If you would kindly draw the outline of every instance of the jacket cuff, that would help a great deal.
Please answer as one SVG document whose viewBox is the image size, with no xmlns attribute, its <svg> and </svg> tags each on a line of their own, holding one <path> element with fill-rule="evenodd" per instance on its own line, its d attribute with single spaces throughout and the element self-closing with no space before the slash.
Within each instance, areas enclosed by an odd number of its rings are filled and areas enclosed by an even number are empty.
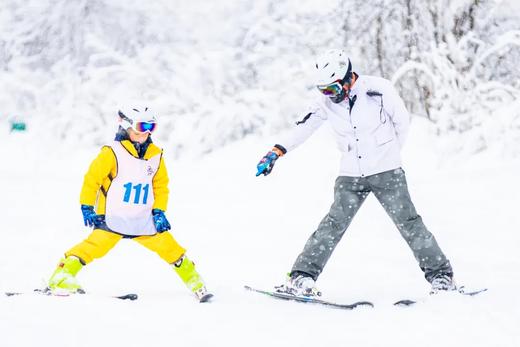
<svg viewBox="0 0 520 347">
<path fill-rule="evenodd" d="M 281 145 L 277 144 L 275 144 L 273 148 L 273 151 L 280 157 L 286 154 L 287 152 L 286 148 Z"/>
</svg>

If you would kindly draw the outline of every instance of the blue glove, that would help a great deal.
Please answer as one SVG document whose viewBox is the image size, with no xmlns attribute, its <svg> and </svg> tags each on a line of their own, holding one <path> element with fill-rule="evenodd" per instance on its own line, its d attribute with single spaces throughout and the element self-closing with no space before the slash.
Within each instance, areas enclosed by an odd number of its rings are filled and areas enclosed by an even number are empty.
<svg viewBox="0 0 520 347">
<path fill-rule="evenodd" d="M 266 175 L 270 174 L 273 168 L 276 161 L 279 157 L 279 155 L 272 151 L 269 151 L 261 160 L 257 165 L 257 171 L 256 176 L 258 176 L 262 174 Z"/>
<path fill-rule="evenodd" d="M 83 216 L 85 226 L 90 227 L 94 227 L 96 222 L 95 220 L 97 216 L 95 212 L 94 211 L 94 207 L 90 205 L 81 205 L 81 209 Z"/>
<path fill-rule="evenodd" d="M 271 151 L 266 154 L 257 165 L 257 170 L 256 176 L 259 176 L 261 174 L 267 175 L 271 173 L 272 170 L 277 159 L 285 154 L 287 151 L 282 145 L 276 144 Z"/>
<path fill-rule="evenodd" d="M 152 211 L 153 219 L 157 232 L 159 232 L 160 233 L 171 229 L 171 226 L 166 217 L 163 211 L 159 209 L 153 209 Z"/>
</svg>

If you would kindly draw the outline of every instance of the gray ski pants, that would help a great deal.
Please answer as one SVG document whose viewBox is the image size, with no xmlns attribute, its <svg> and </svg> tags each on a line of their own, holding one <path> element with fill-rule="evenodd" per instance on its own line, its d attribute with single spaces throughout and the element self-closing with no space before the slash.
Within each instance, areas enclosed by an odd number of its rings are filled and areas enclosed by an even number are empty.
<svg viewBox="0 0 520 347">
<path fill-rule="evenodd" d="M 304 273 L 310 275 L 316 280 L 324 268 L 333 251 L 368 195 L 373 192 L 392 220 L 409 246 L 429 282 L 434 277 L 441 274 L 449 276 L 453 275 L 450 263 L 438 245 L 433 235 L 428 231 L 421 218 L 416 211 L 409 194 L 404 170 L 400 168 L 365 177 L 355 177 L 341 176 L 336 179 L 334 191 L 334 201 L 329 212 L 323 219 L 316 230 L 309 238 L 302 252 L 295 261 L 291 273 Z"/>
</svg>

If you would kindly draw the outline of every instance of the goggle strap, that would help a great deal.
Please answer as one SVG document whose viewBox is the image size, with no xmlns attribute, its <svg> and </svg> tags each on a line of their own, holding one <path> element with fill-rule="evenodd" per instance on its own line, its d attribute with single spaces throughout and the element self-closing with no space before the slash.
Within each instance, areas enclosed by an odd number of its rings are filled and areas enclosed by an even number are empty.
<svg viewBox="0 0 520 347">
<path fill-rule="evenodd" d="M 133 124 L 133 120 L 128 117 L 120 111 L 118 111 L 118 115 L 121 116 L 119 117 L 131 124 Z"/>
</svg>

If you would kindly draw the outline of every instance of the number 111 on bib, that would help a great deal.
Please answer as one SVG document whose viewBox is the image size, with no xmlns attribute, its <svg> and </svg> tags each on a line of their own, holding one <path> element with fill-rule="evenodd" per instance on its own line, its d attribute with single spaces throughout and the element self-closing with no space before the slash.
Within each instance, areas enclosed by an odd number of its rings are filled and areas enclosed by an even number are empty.
<svg viewBox="0 0 520 347">
<path fill-rule="evenodd" d="M 133 204 L 139 204 L 141 203 L 146 205 L 147 203 L 148 196 L 149 192 L 149 184 L 144 185 L 140 184 L 134 185 L 130 182 L 124 185 L 125 191 L 123 200 L 128 203 L 132 200 Z M 142 202 L 141 200 L 141 192 L 143 192 Z M 132 197 L 132 193 L 134 192 L 133 196 L 133 200 L 131 199 Z"/>
</svg>

